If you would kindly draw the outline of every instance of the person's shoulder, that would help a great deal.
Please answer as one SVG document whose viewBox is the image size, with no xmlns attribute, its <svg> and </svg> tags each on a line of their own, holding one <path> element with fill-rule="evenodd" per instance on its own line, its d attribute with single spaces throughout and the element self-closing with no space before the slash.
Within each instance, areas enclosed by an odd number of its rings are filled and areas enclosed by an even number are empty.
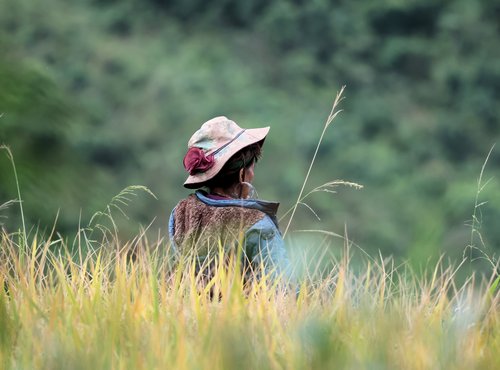
<svg viewBox="0 0 500 370">
<path fill-rule="evenodd" d="M 202 205 L 203 208 L 206 208 L 206 212 L 213 214 L 215 218 L 227 223 L 232 223 L 232 221 L 236 221 L 240 224 L 242 220 L 245 220 L 244 224 L 249 226 L 262 219 L 267 215 L 264 212 L 254 207 L 249 207 L 246 200 L 218 200 L 209 198 L 203 191 L 197 191 L 193 196 L 194 200 L 191 201 L 197 202 Z"/>
<path fill-rule="evenodd" d="M 257 209 L 242 207 L 243 206 L 220 204 L 208 204 L 199 199 L 195 194 L 191 194 L 186 198 L 179 201 L 173 211 L 173 216 L 177 218 L 191 217 L 195 217 L 198 219 L 204 219 L 206 223 L 232 225 L 232 224 L 245 225 L 249 227 L 258 222 L 266 217 L 265 213 Z"/>
<path fill-rule="evenodd" d="M 200 202 L 198 200 L 194 194 L 190 194 L 185 198 L 180 200 L 173 209 L 172 212 L 173 214 L 196 206 L 196 204 Z"/>
<path fill-rule="evenodd" d="M 269 215 L 265 214 L 263 217 L 248 228 L 246 235 L 249 241 L 249 242 L 260 243 L 263 241 L 271 242 L 272 240 L 273 243 L 282 242 L 282 238 L 281 233 L 278 227 L 274 222 Z"/>
<path fill-rule="evenodd" d="M 270 216 L 261 211 L 262 217 L 255 222 L 248 230 L 249 233 L 258 233 L 262 237 L 266 239 L 271 238 L 277 235 L 280 235 L 280 232 L 277 226 L 273 221 Z"/>
<path fill-rule="evenodd" d="M 181 206 L 188 205 L 194 203 L 198 201 L 198 200 L 194 193 L 190 194 L 185 198 L 180 200 L 177 204 L 175 208 L 179 207 L 177 206 Z"/>
<path fill-rule="evenodd" d="M 239 225 L 248 228 L 257 223 L 261 220 L 266 217 L 265 213 L 260 210 L 236 206 L 223 206 L 225 207 L 208 206 L 214 218 L 214 221 L 218 221 L 223 224 L 230 225 Z"/>
</svg>

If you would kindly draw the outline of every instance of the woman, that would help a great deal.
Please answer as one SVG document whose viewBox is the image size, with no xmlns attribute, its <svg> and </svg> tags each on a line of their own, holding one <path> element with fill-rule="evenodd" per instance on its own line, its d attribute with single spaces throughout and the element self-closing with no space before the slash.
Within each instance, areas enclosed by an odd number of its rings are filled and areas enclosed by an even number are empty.
<svg viewBox="0 0 500 370">
<path fill-rule="evenodd" d="M 233 121 L 221 115 L 204 123 L 188 142 L 188 150 L 183 162 L 189 175 L 183 186 L 192 189 L 205 188 L 180 201 L 171 213 L 169 224 L 169 235 L 173 246 L 180 253 L 195 252 L 201 264 L 217 250 L 219 245 L 223 246 L 226 254 L 240 244 L 243 250 L 244 265 L 254 271 L 260 271 L 260 266 L 264 266 L 264 272 L 273 279 L 283 274 L 286 278 L 290 277 L 290 268 L 283 241 L 276 218 L 278 203 L 253 199 L 254 191 L 251 184 L 254 177 L 254 167 L 261 154 L 261 149 L 270 127 L 251 129 L 242 129 Z"/>
</svg>

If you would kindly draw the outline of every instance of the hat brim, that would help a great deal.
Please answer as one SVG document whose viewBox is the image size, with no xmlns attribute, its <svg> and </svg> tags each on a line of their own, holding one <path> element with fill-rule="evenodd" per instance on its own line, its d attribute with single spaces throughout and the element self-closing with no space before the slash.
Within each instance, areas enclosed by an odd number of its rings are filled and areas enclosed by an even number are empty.
<svg viewBox="0 0 500 370">
<path fill-rule="evenodd" d="M 271 127 L 264 127 L 262 128 L 246 129 L 238 138 L 214 155 L 215 163 L 213 167 L 202 173 L 197 173 L 193 175 L 189 175 L 184 183 L 184 187 L 191 189 L 195 189 L 203 186 L 204 183 L 217 175 L 229 159 L 235 154 L 242 149 L 253 144 L 261 142 L 262 145 Z"/>
</svg>

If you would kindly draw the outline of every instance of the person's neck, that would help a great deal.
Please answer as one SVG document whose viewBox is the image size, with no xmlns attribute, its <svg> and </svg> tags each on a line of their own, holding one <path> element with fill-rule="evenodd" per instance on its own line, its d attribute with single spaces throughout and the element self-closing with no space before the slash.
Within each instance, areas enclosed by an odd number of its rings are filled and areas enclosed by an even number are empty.
<svg viewBox="0 0 500 370">
<path fill-rule="evenodd" d="M 220 196 L 234 199 L 238 199 L 239 197 L 238 190 L 237 192 L 236 186 L 232 186 L 228 188 L 216 187 L 209 189 L 209 193 L 211 194 Z"/>
</svg>

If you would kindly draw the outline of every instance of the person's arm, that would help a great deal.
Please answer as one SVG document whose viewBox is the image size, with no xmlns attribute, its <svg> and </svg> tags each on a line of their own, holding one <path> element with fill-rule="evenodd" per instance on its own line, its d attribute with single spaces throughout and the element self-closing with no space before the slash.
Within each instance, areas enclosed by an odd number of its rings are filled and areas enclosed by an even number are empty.
<svg viewBox="0 0 500 370">
<path fill-rule="evenodd" d="M 288 258 L 283 239 L 279 231 L 267 215 L 247 230 L 245 237 L 245 251 L 255 271 L 259 272 L 261 264 L 263 265 L 265 274 L 273 280 L 281 276 L 283 280 L 288 282 L 292 279 L 291 272 L 291 266 Z"/>
<path fill-rule="evenodd" d="M 174 240 L 175 224 L 175 220 L 174 216 L 176 207 L 171 212 L 169 220 L 168 229 L 170 244 L 170 251 L 169 255 L 172 257 L 177 257 L 178 255 L 178 249 L 176 245 Z"/>
</svg>

